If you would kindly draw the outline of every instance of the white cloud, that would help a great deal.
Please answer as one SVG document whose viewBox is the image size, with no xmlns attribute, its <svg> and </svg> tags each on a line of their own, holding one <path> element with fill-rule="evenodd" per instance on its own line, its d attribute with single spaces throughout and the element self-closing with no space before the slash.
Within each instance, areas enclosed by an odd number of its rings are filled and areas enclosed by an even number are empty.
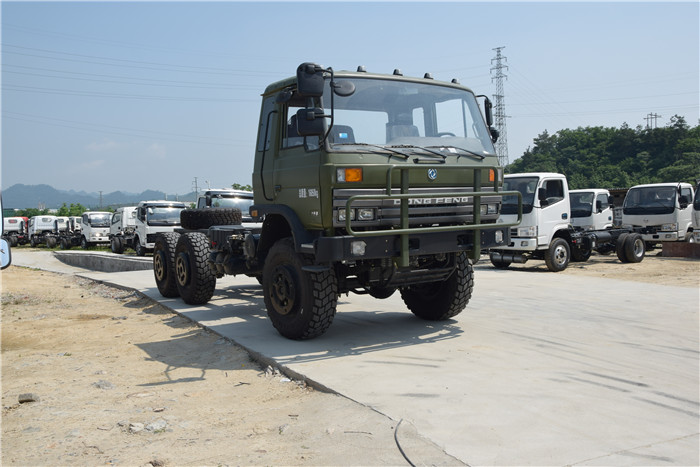
<svg viewBox="0 0 700 467">
<path fill-rule="evenodd" d="M 155 158 L 160 159 L 165 159 L 167 154 L 166 145 L 159 143 L 152 143 L 147 149 L 147 153 Z"/>
</svg>

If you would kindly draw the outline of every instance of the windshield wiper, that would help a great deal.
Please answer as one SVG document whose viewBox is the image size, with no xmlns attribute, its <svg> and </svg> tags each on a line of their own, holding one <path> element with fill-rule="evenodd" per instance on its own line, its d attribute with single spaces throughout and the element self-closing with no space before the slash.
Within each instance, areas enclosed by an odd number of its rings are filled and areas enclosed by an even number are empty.
<svg viewBox="0 0 700 467">
<path fill-rule="evenodd" d="M 411 156 L 403 152 L 397 150 L 392 147 L 388 146 L 383 146 L 367 143 L 333 143 L 332 146 L 360 146 L 371 147 L 382 150 L 390 152 L 401 156 L 407 159 Z"/>
<path fill-rule="evenodd" d="M 481 160 L 485 159 L 485 156 L 476 152 L 466 149 L 463 148 L 450 145 L 445 145 L 443 146 L 429 146 L 430 148 L 451 149 L 461 151 L 472 157 L 479 159 L 477 160 Z"/>
<path fill-rule="evenodd" d="M 445 155 L 437 151 L 434 151 L 426 147 L 419 146 L 415 145 L 395 145 L 390 147 L 394 148 L 398 148 L 417 149 L 423 150 L 431 154 L 440 157 L 443 161 L 447 158 L 446 157 Z"/>
</svg>

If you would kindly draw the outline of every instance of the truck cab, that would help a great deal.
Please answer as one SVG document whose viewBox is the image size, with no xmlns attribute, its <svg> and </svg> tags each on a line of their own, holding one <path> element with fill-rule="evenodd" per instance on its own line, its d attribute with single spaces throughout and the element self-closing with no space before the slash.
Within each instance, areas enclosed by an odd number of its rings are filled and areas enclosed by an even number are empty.
<svg viewBox="0 0 700 467">
<path fill-rule="evenodd" d="M 613 227 L 614 208 L 609 191 L 604 189 L 584 189 L 580 190 L 570 190 L 571 223 L 574 227 L 578 227 L 584 230 L 599 230 L 608 229 Z"/>
<path fill-rule="evenodd" d="M 133 241 L 134 249 L 138 256 L 143 256 L 154 248 L 156 236 L 160 233 L 171 232 L 180 227 L 180 212 L 186 208 L 185 204 L 181 202 L 162 200 L 140 201 L 136 207 L 135 230 L 135 236 Z"/>
<path fill-rule="evenodd" d="M 82 214 L 80 223 L 81 237 L 81 248 L 87 249 L 95 245 L 102 244 L 107 244 L 109 241 L 109 224 L 111 216 L 111 212 L 95 211 L 89 211 Z"/>
<path fill-rule="evenodd" d="M 650 246 L 663 242 L 688 241 L 693 241 L 693 202 L 695 193 L 691 184 L 681 182 L 638 185 L 631 188 L 624 197 L 622 225 L 640 229 L 644 241 Z"/>
<path fill-rule="evenodd" d="M 116 209 L 111 218 L 109 236 L 111 249 L 113 253 L 121 254 L 127 246 L 133 247 L 133 239 L 135 234 L 136 224 L 136 218 L 137 206 L 121 207 Z"/>
<path fill-rule="evenodd" d="M 509 244 L 492 249 L 499 251 L 527 252 L 537 255 L 544 254 L 550 247 L 554 238 L 566 236 L 570 225 L 571 213 L 569 198 L 568 184 L 564 175 L 555 173 L 524 173 L 506 175 L 504 181 L 504 191 L 519 191 L 522 197 L 522 220 L 519 226 L 511 229 Z M 517 215 L 517 196 L 504 196 L 499 223 L 513 223 Z M 501 261 L 496 260 L 494 265 L 499 266 Z"/>
<path fill-rule="evenodd" d="M 41 215 L 37 216 L 34 216 L 29 219 L 28 233 L 30 240 L 30 245 L 33 247 L 46 243 L 49 237 L 53 237 L 53 233 L 55 224 L 56 216 L 50 215 Z"/>
<path fill-rule="evenodd" d="M 28 233 L 28 217 L 4 217 L 3 222 L 3 238 L 7 240 L 10 246 L 13 247 L 26 244 L 29 240 Z"/>
<path fill-rule="evenodd" d="M 690 241 L 696 242 L 700 242 L 700 185 L 696 185 L 695 192 L 693 204 L 693 237 Z"/>
</svg>

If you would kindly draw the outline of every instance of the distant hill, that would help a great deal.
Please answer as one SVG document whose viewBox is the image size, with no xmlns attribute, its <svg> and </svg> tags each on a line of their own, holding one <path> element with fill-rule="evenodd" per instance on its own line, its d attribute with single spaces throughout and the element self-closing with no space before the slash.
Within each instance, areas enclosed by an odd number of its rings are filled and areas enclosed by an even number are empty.
<svg viewBox="0 0 700 467">
<path fill-rule="evenodd" d="M 68 207 L 72 204 L 80 204 L 88 208 L 100 208 L 100 193 L 92 193 L 58 190 L 48 185 L 30 185 L 16 184 L 2 191 L 3 207 L 19 209 L 36 208 L 58 209 L 65 203 Z M 102 207 L 115 207 L 129 205 L 134 205 L 143 200 L 156 200 L 163 199 L 195 202 L 195 193 L 193 192 L 183 195 L 167 195 L 161 191 L 147 190 L 141 193 L 127 193 L 118 191 L 102 195 Z"/>
</svg>

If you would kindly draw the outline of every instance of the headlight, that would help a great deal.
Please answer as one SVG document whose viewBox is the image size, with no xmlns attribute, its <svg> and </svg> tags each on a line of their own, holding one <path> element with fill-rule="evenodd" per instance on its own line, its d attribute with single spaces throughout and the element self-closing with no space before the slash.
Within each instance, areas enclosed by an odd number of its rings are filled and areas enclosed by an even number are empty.
<svg viewBox="0 0 700 467">
<path fill-rule="evenodd" d="M 481 204 L 480 209 L 481 215 L 494 214 L 498 214 L 498 205 L 496 204 Z"/>
<path fill-rule="evenodd" d="M 678 223 L 672 223 L 668 224 L 662 224 L 661 226 L 661 230 L 664 231 L 677 231 L 678 229 Z"/>
<path fill-rule="evenodd" d="M 375 215 L 375 210 L 372 208 L 358 208 L 357 211 L 357 219 L 360 221 L 367 221 L 374 220 L 376 216 Z"/>
<path fill-rule="evenodd" d="M 346 221 L 346 209 L 339 209 L 338 212 L 338 220 L 342 222 Z M 350 213 L 350 221 L 355 220 L 355 210 L 351 208 Z"/>
<path fill-rule="evenodd" d="M 517 236 L 520 237 L 537 237 L 538 232 L 537 227 L 538 226 L 530 226 L 528 227 L 519 227 L 517 230 Z"/>
</svg>

